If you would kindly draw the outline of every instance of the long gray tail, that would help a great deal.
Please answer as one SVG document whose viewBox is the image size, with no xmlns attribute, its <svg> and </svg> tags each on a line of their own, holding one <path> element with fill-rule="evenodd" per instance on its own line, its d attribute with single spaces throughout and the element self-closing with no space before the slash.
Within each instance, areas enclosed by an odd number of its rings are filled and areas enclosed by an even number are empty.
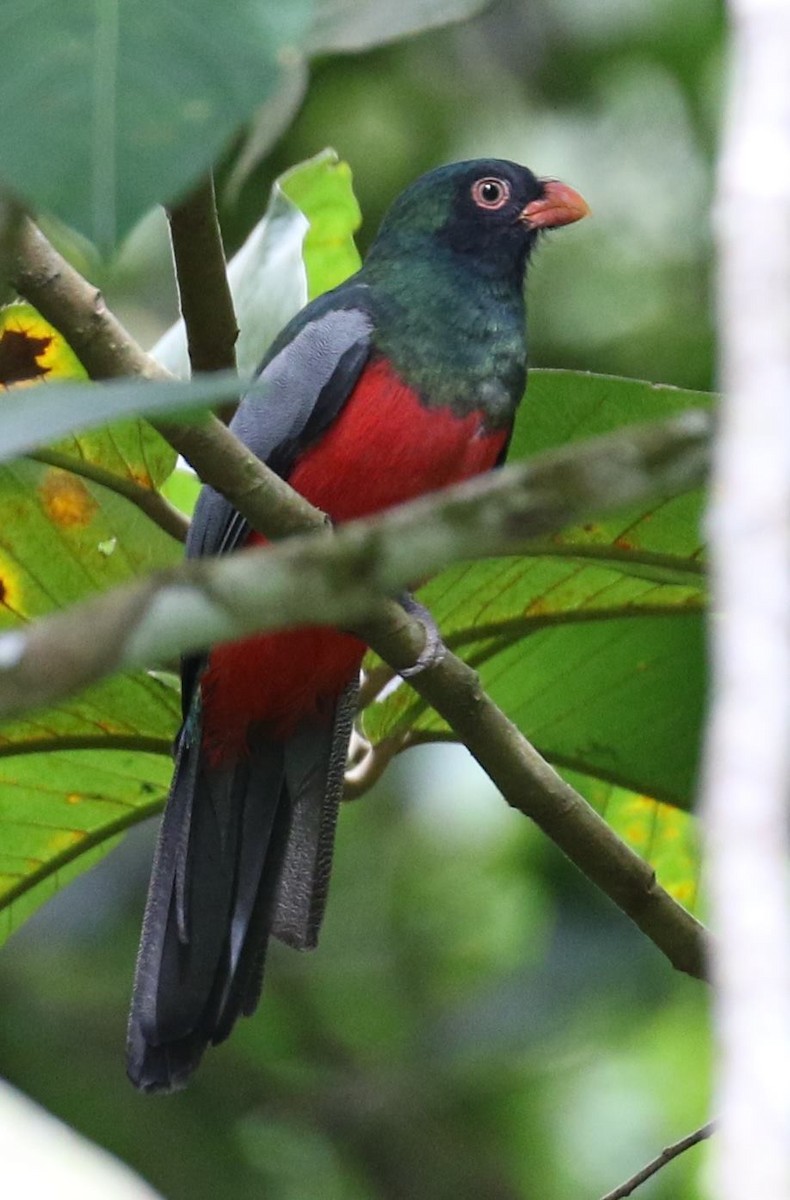
<svg viewBox="0 0 790 1200">
<path fill-rule="evenodd" d="M 133 1083 L 144 1091 L 168 1091 L 184 1086 L 207 1046 L 226 1039 L 239 1015 L 250 1015 L 258 1004 L 269 935 L 302 950 L 316 945 L 328 890 L 337 813 L 356 689 L 348 689 L 339 702 L 333 723 L 304 722 L 285 743 L 254 738 L 249 755 L 229 766 L 209 768 L 200 752 L 200 737 L 181 738 L 174 775 L 155 854 L 138 955 L 127 1042 L 127 1071 Z"/>
</svg>

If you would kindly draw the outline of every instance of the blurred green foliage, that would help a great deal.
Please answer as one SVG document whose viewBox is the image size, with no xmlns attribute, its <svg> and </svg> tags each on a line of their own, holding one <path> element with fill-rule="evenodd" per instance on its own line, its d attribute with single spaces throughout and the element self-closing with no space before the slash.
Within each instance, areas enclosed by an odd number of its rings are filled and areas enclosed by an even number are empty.
<svg viewBox="0 0 790 1200">
<path fill-rule="evenodd" d="M 463 752 L 430 748 L 396 762 L 374 794 L 343 811 L 329 914 L 320 950 L 307 958 L 274 948 L 261 1012 L 208 1058 L 188 1092 L 160 1101 L 136 1095 L 122 1076 L 125 1012 L 152 844 L 144 831 L 39 913 L 7 946 L 0 961 L 0 1069 L 8 1079 L 137 1168 L 171 1200 L 223 1197 L 289 1200 L 595 1199 L 707 1116 L 707 998 L 701 985 L 674 975 L 656 951 L 517 815 L 509 813 Z M 305 106 L 291 127 L 221 215 L 231 251 L 260 216 L 274 176 L 330 143 L 351 163 L 364 216 L 363 249 L 389 199 L 415 175 L 441 161 L 480 154 L 510 157 L 574 184 L 592 204 L 595 220 L 543 247 L 531 279 L 530 328 L 534 364 L 591 369 L 703 389 L 712 386 L 713 334 L 709 292 L 709 200 L 724 32 L 718 4 L 634 0 L 510 0 L 470 22 L 365 53 L 316 60 Z M 108 262 L 66 230 L 59 234 L 140 336 L 152 343 L 175 315 L 162 220 L 152 216 Z M 701 1151 L 694 1150 L 642 1190 L 646 1200 L 695 1200 Z"/>
<path fill-rule="evenodd" d="M 307 957 L 274 947 L 263 1003 L 255 1019 L 241 1023 L 231 1042 L 209 1054 L 188 1091 L 162 1100 L 135 1094 L 124 1079 L 121 1046 L 150 840 L 134 838 L 34 919 L 4 951 L 0 1059 L 6 1076 L 85 1133 L 129 1161 L 168 1197 L 321 1198 L 417 1197 L 563 1200 L 600 1194 L 705 1116 L 706 997 L 701 985 L 674 975 L 649 944 L 516 814 L 500 811 L 500 801 L 463 759 L 431 748 L 402 761 L 373 796 L 343 810 L 332 898 L 320 949 Z M 673 1167 L 653 1197 L 694 1196 L 692 1156 Z"/>
</svg>

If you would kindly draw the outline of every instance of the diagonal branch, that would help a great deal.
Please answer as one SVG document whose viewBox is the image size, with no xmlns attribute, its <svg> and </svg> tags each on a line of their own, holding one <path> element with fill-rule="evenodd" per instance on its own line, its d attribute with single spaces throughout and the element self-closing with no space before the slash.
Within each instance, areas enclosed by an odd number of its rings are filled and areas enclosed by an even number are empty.
<svg viewBox="0 0 790 1200">
<path fill-rule="evenodd" d="M 533 820 L 548 835 L 567 857 L 645 933 L 676 968 L 698 979 L 706 979 L 707 937 L 705 929 L 657 883 L 654 871 L 620 839 L 576 791 L 562 779 L 480 687 L 479 678 L 472 668 L 449 653 L 438 667 L 410 679 L 410 685 L 444 718 L 497 786 L 507 803 Z"/>
<path fill-rule="evenodd" d="M 439 492 L 371 518 L 346 523 L 333 532 L 322 530 L 231 555 L 187 561 L 175 568 L 111 592 L 0 639 L 0 715 L 60 699 L 68 691 L 96 681 L 109 671 L 147 667 L 225 641 L 290 626 L 324 624 L 357 629 L 376 650 L 382 639 L 393 638 L 391 649 L 398 657 L 400 631 L 420 624 L 384 596 L 398 594 L 415 577 L 431 576 L 457 561 L 519 553 L 531 538 L 560 530 L 570 523 L 636 503 L 645 504 L 701 484 L 705 476 L 711 421 L 707 413 L 694 411 L 663 422 L 637 426 L 538 456 L 532 460 Z M 86 629 L 88 610 L 93 634 L 81 648 L 78 677 L 68 647 Z"/>
<path fill-rule="evenodd" d="M 623 1200 L 670 1162 L 704 1140 L 710 1138 L 715 1131 L 715 1122 L 711 1121 L 695 1131 L 663 1149 L 654 1159 L 623 1183 L 605 1195 L 601 1200 Z"/>
<path fill-rule="evenodd" d="M 425 636 L 421 626 L 396 604 L 379 600 L 382 593 L 398 591 L 413 575 L 430 574 L 460 557 L 515 552 L 528 536 L 543 535 L 589 513 L 670 494 L 702 482 L 711 418 L 693 413 L 656 425 L 637 427 L 555 452 L 487 478 L 467 483 L 373 519 L 350 523 L 337 530 L 296 538 L 277 546 L 185 564 L 164 575 L 115 592 L 0 638 L 0 711 L 6 713 L 50 701 L 113 670 L 151 664 L 181 652 L 284 624 L 326 623 L 355 628 L 383 658 L 400 668 L 413 662 Z M 532 818 L 605 893 L 646 932 L 680 970 L 703 976 L 703 928 L 656 884 L 653 872 L 555 772 L 484 693 L 474 670 L 448 652 L 440 662 L 411 679 L 412 686 L 447 720 L 513 806 Z"/>
<path fill-rule="evenodd" d="M 501 790 L 508 803 L 535 819 L 589 878 L 599 885 L 654 942 L 677 968 L 704 978 L 705 933 L 703 928 L 657 884 L 651 869 L 622 843 L 576 792 L 563 782 L 481 690 L 475 673 L 448 652 L 442 661 L 412 679 L 412 685 L 454 728 Z M 164 377 L 168 374 L 136 345 L 101 303 L 97 292 L 66 264 L 29 221 L 23 221 L 14 256 L 13 283 L 71 343 L 93 378 L 128 373 Z M 203 480 L 216 486 L 255 527 L 271 538 L 324 526 L 326 519 L 246 450 L 218 420 L 194 428 L 160 423 L 157 427 L 195 468 Z M 392 602 L 378 602 L 378 615 L 359 629 L 367 642 L 397 671 L 415 663 L 426 642 L 423 626 Z M 79 684 L 85 673 L 85 652 L 98 641 L 107 646 L 104 621 L 115 637 L 119 626 L 117 614 L 99 610 L 86 641 L 84 628 L 72 629 L 72 636 L 62 641 L 62 663 L 71 659 L 71 685 Z M 10 633 L 0 645 L 0 666 L 19 688 L 21 663 L 32 665 L 31 640 L 57 620 L 68 622 L 70 614 L 62 614 L 26 633 Z M 139 596 L 126 592 L 116 598 L 124 627 L 139 629 Z M 27 670 L 28 686 L 40 703 L 42 678 L 52 673 L 52 663 L 39 661 L 40 669 Z M 100 666 L 106 672 L 116 667 L 119 656 L 115 644 Z M 21 693 L 15 689 L 8 698 L 9 708 L 21 703 Z M 704 430 L 697 424 L 695 437 L 704 439 Z"/>
<path fill-rule="evenodd" d="M 18 216 L 13 228 L 13 243 L 6 251 L 9 282 L 63 335 L 92 378 L 114 378 L 124 376 L 139 376 L 152 379 L 168 379 L 173 377 L 141 348 L 107 307 L 100 291 L 86 280 L 55 249 L 28 216 Z"/>
</svg>

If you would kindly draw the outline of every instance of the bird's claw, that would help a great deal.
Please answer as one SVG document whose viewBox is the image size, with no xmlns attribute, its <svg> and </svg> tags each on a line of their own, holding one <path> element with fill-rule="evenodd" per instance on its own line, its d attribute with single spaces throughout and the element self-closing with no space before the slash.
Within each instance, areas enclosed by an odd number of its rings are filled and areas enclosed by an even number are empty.
<svg viewBox="0 0 790 1200">
<path fill-rule="evenodd" d="M 413 677 L 438 664 L 445 656 L 446 648 L 441 637 L 437 624 L 427 608 L 414 599 L 411 594 L 407 593 L 398 600 L 406 612 L 421 623 L 425 631 L 425 643 L 416 662 L 411 666 L 400 670 L 399 674 L 405 679 Z"/>
</svg>

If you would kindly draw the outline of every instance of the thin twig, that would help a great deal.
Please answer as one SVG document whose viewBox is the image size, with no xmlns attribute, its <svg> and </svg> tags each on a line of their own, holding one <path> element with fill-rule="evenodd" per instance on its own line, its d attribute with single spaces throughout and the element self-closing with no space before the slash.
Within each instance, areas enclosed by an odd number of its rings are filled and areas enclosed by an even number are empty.
<svg viewBox="0 0 790 1200">
<path fill-rule="evenodd" d="M 410 742 L 409 734 L 406 733 L 383 739 L 374 745 L 355 735 L 359 743 L 356 761 L 352 760 L 350 756 L 344 779 L 343 801 L 350 801 L 358 799 L 367 793 L 381 777 L 392 758 L 406 749 Z"/>
<path fill-rule="evenodd" d="M 712 1121 L 697 1130 L 662 1150 L 658 1156 L 622 1184 L 601 1198 L 601 1200 L 623 1200 L 630 1195 L 643 1183 L 653 1176 L 666 1165 L 689 1149 L 711 1136 L 715 1130 L 717 1124 Z"/>
<path fill-rule="evenodd" d="M 387 685 L 397 677 L 397 673 L 387 663 L 378 663 L 369 669 L 365 668 L 361 682 L 357 703 L 357 711 L 362 712 L 376 700 Z"/>
<path fill-rule="evenodd" d="M 213 179 L 210 175 L 178 205 L 168 212 L 181 311 L 186 330 L 189 357 L 193 374 L 236 368 L 235 350 L 238 329 L 226 272 L 226 264 L 216 206 Z"/>
<path fill-rule="evenodd" d="M 144 486 L 93 463 L 53 450 L 41 450 L 27 455 L 29 459 L 81 476 L 124 497 L 137 507 L 166 533 L 183 543 L 189 527 L 189 520 L 158 491 Z"/>
</svg>

